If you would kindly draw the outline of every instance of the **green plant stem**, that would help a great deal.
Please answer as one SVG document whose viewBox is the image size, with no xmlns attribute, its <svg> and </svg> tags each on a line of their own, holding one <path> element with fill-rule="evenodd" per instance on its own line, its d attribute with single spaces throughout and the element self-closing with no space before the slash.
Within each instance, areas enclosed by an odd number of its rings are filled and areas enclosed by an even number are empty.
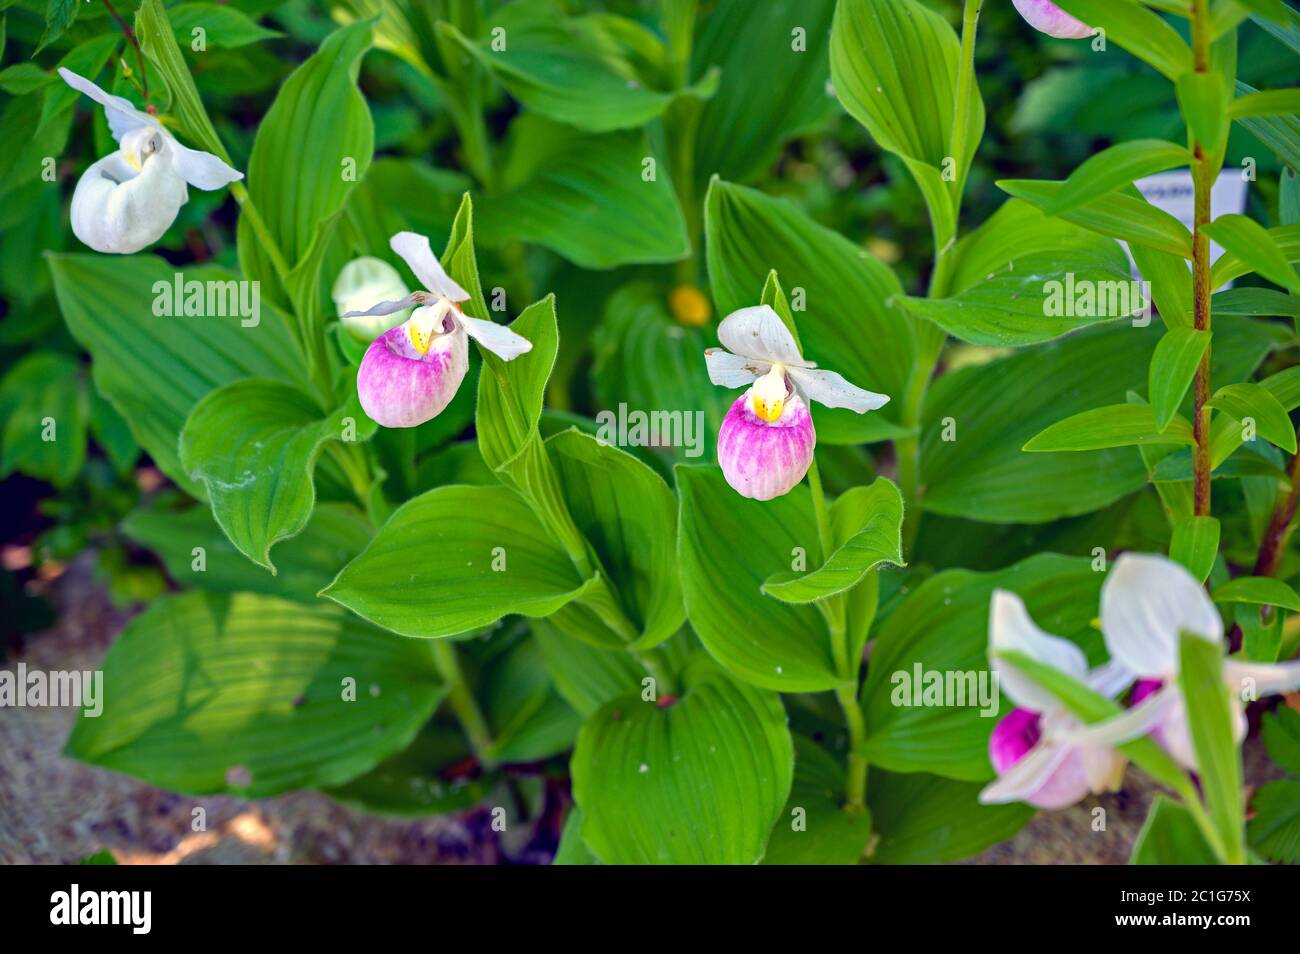
<svg viewBox="0 0 1300 954">
<path fill-rule="evenodd" d="M 952 182 L 953 210 L 959 209 L 968 170 L 966 160 L 972 110 L 971 104 L 975 81 L 974 74 L 974 53 L 979 15 L 982 7 L 982 0 L 964 0 L 962 28 L 951 151 L 959 172 Z"/>
<path fill-rule="evenodd" d="M 229 186 L 231 193 L 239 204 L 244 214 L 248 217 L 250 224 L 271 261 L 282 283 L 286 281 L 291 269 L 252 200 L 243 182 L 232 182 Z"/>
<path fill-rule="evenodd" d="M 1194 326 L 1196 330 L 1209 332 L 1211 328 L 1210 242 L 1203 229 L 1211 222 L 1210 193 L 1214 177 L 1203 145 L 1192 136 L 1194 197 L 1193 259 L 1192 265 Z M 1211 378 L 1211 348 L 1207 346 L 1197 369 L 1194 382 L 1194 513 L 1199 516 L 1208 516 L 1211 511 L 1210 409 L 1206 405 L 1210 398 Z M 1193 0 L 1191 26 L 1193 45 L 1194 68 L 1197 73 L 1208 72 L 1209 20 L 1207 0 Z"/>
<path fill-rule="evenodd" d="M 858 700 L 855 678 L 853 687 L 843 686 L 836 690 L 836 696 L 844 713 L 849 734 L 849 749 L 845 787 L 846 803 L 845 808 L 852 811 L 864 811 L 866 807 L 866 789 L 868 764 L 861 751 L 866 735 L 865 720 Z"/>
<path fill-rule="evenodd" d="M 475 756 L 485 769 L 493 768 L 496 764 L 492 752 L 493 743 L 488 725 L 465 679 L 454 642 L 446 638 L 432 639 L 432 651 L 436 667 L 448 687 L 447 702 L 458 720 Z"/>
<path fill-rule="evenodd" d="M 366 458 L 363 451 L 355 444 L 343 444 L 332 442 L 326 445 L 328 452 L 338 465 L 346 477 L 353 492 L 363 510 L 368 508 L 371 480 Z"/>
</svg>

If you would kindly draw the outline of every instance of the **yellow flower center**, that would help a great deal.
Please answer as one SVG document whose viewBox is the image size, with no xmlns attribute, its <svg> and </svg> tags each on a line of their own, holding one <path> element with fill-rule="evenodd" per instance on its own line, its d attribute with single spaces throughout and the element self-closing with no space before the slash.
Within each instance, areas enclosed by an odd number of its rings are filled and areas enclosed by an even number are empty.
<svg viewBox="0 0 1300 954">
<path fill-rule="evenodd" d="M 769 372 L 756 380 L 749 393 L 751 407 L 756 416 L 769 423 L 773 423 L 780 419 L 784 409 L 787 392 L 784 370 L 780 364 L 774 364 Z"/>
</svg>

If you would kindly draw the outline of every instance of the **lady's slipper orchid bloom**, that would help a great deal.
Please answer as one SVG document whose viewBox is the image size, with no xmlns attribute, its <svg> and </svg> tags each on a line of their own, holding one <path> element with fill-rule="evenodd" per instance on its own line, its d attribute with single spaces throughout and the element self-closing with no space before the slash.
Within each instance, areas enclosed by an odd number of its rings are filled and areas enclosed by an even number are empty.
<svg viewBox="0 0 1300 954">
<path fill-rule="evenodd" d="M 411 293 L 397 269 L 382 259 L 367 256 L 354 259 L 339 272 L 331 291 L 337 314 L 341 316 L 365 309 L 369 304 L 378 300 L 400 299 Z M 351 336 L 358 341 L 368 344 L 381 334 L 406 321 L 410 316 L 410 309 L 404 309 L 387 316 L 341 317 L 340 321 Z"/>
<path fill-rule="evenodd" d="M 1036 29 L 1052 37 L 1070 39 L 1089 37 L 1097 31 L 1048 0 L 1013 0 L 1014 5 L 1024 20 Z"/>
<path fill-rule="evenodd" d="M 858 388 L 833 371 L 818 369 L 803 357 L 790 331 L 771 307 L 762 305 L 739 309 L 722 320 L 717 334 L 724 347 L 704 351 L 711 383 L 730 389 L 751 385 L 729 408 L 719 431 L 718 459 L 729 485 L 745 497 L 764 501 L 785 494 L 801 481 L 812 463 L 816 437 L 807 400 L 864 413 L 884 406 L 890 397 Z"/>
<path fill-rule="evenodd" d="M 1104 638 L 1112 659 L 1142 680 L 1135 692 L 1133 709 L 1091 730 L 1102 731 L 1121 742 L 1149 733 L 1185 768 L 1197 769 L 1184 703 L 1178 683 L 1180 633 L 1187 632 L 1221 645 L 1225 642 L 1221 617 L 1204 589 L 1183 566 L 1161 555 L 1123 554 L 1101 589 L 1101 621 Z M 1223 678 L 1231 690 L 1236 734 L 1241 739 L 1246 731 L 1243 699 L 1300 689 L 1300 662 L 1264 664 L 1229 658 L 1223 664 Z"/>
<path fill-rule="evenodd" d="M 214 155 L 185 147 L 152 115 L 136 110 L 127 99 L 106 93 L 95 83 L 65 68 L 58 68 L 63 80 L 104 107 L 109 129 L 121 148 L 91 165 L 79 180 L 72 199 L 71 220 L 73 232 L 84 244 L 100 252 L 127 254 L 137 252 L 161 238 L 188 199 L 187 184 L 207 191 L 216 190 L 244 176 Z"/>
<path fill-rule="evenodd" d="M 394 234 L 389 246 L 405 261 L 425 288 L 395 301 L 384 301 L 364 311 L 350 311 L 341 315 L 342 320 L 389 315 L 414 307 L 409 319 L 375 338 L 361 360 L 357 381 L 359 399 L 365 412 L 380 425 L 393 428 L 418 426 L 438 415 L 453 398 L 468 369 L 468 336 L 504 360 L 511 360 L 532 349 L 531 342 L 500 324 L 464 315 L 459 303 L 468 300 L 471 295 L 447 275 L 433 252 L 428 238 L 411 232 Z"/>
<path fill-rule="evenodd" d="M 1133 677 L 1120 666 L 1108 664 L 1090 672 L 1083 652 L 1073 642 L 1045 633 L 1034 624 L 1021 600 L 1009 591 L 996 590 L 990 605 L 989 656 L 1004 692 L 1018 706 L 999 721 L 990 738 L 988 755 L 999 777 L 980 793 L 980 802 L 988 804 L 1023 801 L 1048 811 L 1068 807 L 1088 795 L 1118 788 L 1126 760 L 1103 741 L 1078 740 L 1074 737 L 1085 727 L 1052 694 L 996 656 L 999 652 L 1016 651 L 1070 675 L 1108 697 L 1123 690 Z"/>
</svg>

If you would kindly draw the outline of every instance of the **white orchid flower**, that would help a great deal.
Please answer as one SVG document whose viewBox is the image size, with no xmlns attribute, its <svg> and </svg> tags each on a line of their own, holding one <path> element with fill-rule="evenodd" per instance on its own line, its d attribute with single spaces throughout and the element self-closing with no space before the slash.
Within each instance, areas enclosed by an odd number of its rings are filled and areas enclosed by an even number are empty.
<svg viewBox="0 0 1300 954">
<path fill-rule="evenodd" d="M 159 239 L 175 219 L 181 206 L 188 200 L 187 184 L 210 192 L 244 177 L 216 156 L 183 146 L 155 117 L 135 109 L 127 99 L 109 94 L 91 81 L 67 69 L 58 68 L 63 81 L 103 106 L 110 129 L 121 149 L 92 164 L 79 180 L 72 199 L 71 220 L 74 234 L 88 246 L 103 253 L 136 253 Z"/>
<path fill-rule="evenodd" d="M 331 289 L 331 295 L 341 322 L 350 335 L 359 342 L 369 343 L 381 334 L 405 322 L 410 316 L 410 309 L 405 309 L 383 316 L 358 316 L 359 312 L 378 300 L 399 299 L 408 295 L 410 290 L 397 269 L 382 259 L 366 256 L 352 260 L 341 269 Z"/>
<path fill-rule="evenodd" d="M 802 480 L 813 460 L 816 436 L 806 401 L 814 401 L 829 407 L 849 408 L 860 414 L 883 407 L 890 397 L 858 388 L 833 371 L 817 369 L 815 364 L 804 359 L 792 334 L 771 306 L 763 305 L 741 308 L 724 318 L 717 334 L 725 349 L 715 348 L 704 351 L 710 382 L 726 388 L 751 387 L 729 408 L 719 431 L 718 459 L 728 483 L 741 495 L 764 501 L 785 494 Z"/>
<path fill-rule="evenodd" d="M 459 303 L 470 299 L 470 294 L 448 276 L 432 251 L 428 237 L 403 231 L 390 238 L 391 249 L 405 261 L 425 288 L 397 300 L 383 301 L 366 310 L 344 312 L 341 320 L 389 315 L 414 307 L 409 319 L 375 338 L 362 358 L 357 381 L 359 399 L 365 412 L 380 425 L 393 428 L 417 426 L 440 414 L 458 390 L 468 368 L 468 337 L 504 360 L 512 360 L 532 349 L 531 342 L 502 325 L 464 315 Z"/>
<path fill-rule="evenodd" d="M 1108 664 L 1090 672 L 1083 652 L 1071 641 L 1048 634 L 1035 625 L 1019 597 L 1007 591 L 996 590 L 990 604 L 989 657 L 1004 693 L 1018 706 L 999 721 L 990 738 L 988 755 L 999 777 L 980 793 L 980 802 L 988 804 L 1022 801 L 1050 811 L 1070 806 L 1091 793 L 1114 790 L 1120 783 L 1126 762 L 1106 741 L 1077 738 L 1084 726 L 1055 696 L 998 657 L 998 653 L 1016 651 L 1069 675 L 1109 697 L 1119 694 L 1133 679 L 1120 665 Z"/>
</svg>

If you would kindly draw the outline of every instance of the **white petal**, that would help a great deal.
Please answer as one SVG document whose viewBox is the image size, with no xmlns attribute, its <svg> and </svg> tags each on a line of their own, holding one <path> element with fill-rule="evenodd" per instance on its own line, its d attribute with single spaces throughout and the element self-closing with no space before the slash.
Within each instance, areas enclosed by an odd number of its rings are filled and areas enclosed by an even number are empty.
<svg viewBox="0 0 1300 954">
<path fill-rule="evenodd" d="M 1236 659 L 1226 659 L 1224 666 L 1224 675 L 1235 698 L 1244 702 L 1242 692 L 1254 693 L 1247 697 L 1252 700 L 1263 696 L 1300 690 L 1300 661 L 1277 664 L 1254 663 Z"/>
<path fill-rule="evenodd" d="M 1088 669 L 1085 654 L 1072 642 L 1046 633 L 1035 625 L 1019 597 L 1010 591 L 994 590 L 990 605 L 989 636 L 989 657 L 991 666 L 999 675 L 1001 685 L 1007 696 L 1018 706 L 1042 713 L 1061 708 L 1061 704 L 1052 693 L 997 657 L 998 653 L 1009 651 L 1022 653 L 1079 680 L 1086 678 Z"/>
<path fill-rule="evenodd" d="M 704 351 L 707 371 L 712 384 L 728 388 L 738 388 L 751 384 L 759 377 L 769 372 L 772 364 L 764 361 L 740 356 L 719 348 L 711 348 Z"/>
<path fill-rule="evenodd" d="M 120 152 L 116 151 L 90 166 L 79 180 L 73 195 L 70 215 L 73 232 L 81 242 L 100 252 L 122 254 L 138 252 L 159 239 L 171 225 L 188 196 L 185 183 L 171 167 L 169 154 L 165 152 L 149 156 L 139 174 L 129 166 Z"/>
<path fill-rule="evenodd" d="M 1083 768 L 1090 790 L 1094 793 L 1113 791 L 1119 788 L 1127 761 L 1123 756 L 1108 748 L 1098 747 L 1083 747 L 1079 751 Z"/>
<path fill-rule="evenodd" d="M 1109 698 L 1114 698 L 1127 688 L 1135 679 L 1134 674 L 1116 660 L 1111 660 L 1090 672 L 1086 680 L 1087 685 L 1095 691 Z"/>
<path fill-rule="evenodd" d="M 1101 622 L 1106 643 L 1111 657 L 1137 675 L 1155 678 L 1170 678 L 1178 669 L 1179 631 L 1189 631 L 1217 643 L 1223 640 L 1222 620 L 1202 587 L 1183 566 L 1163 556 L 1144 554 L 1121 555 L 1103 586 L 1101 596 Z"/>
<path fill-rule="evenodd" d="M 161 125 L 155 118 L 137 109 L 125 98 L 109 94 L 93 82 L 61 66 L 57 71 L 68 85 L 91 98 L 105 108 L 106 117 L 113 138 L 120 141 L 123 134 L 133 129 L 146 125 L 161 129 Z"/>
<path fill-rule="evenodd" d="M 511 360 L 531 350 L 533 344 L 508 328 L 490 321 L 478 319 L 459 313 L 457 319 L 468 334 L 482 346 L 505 360 Z"/>
<path fill-rule="evenodd" d="M 765 304 L 740 309 L 731 313 L 721 323 L 718 330 L 719 341 L 732 353 L 745 357 L 793 367 L 811 368 L 813 364 L 804 360 L 791 333 L 773 309 Z"/>
<path fill-rule="evenodd" d="M 828 407 L 850 409 L 860 414 L 880 408 L 890 401 L 889 396 L 868 391 L 851 384 L 836 372 L 827 370 L 796 368 L 792 367 L 787 371 L 801 395 Z"/>
<path fill-rule="evenodd" d="M 390 238 L 390 246 L 409 266 L 428 291 L 439 297 L 444 297 L 456 302 L 468 300 L 471 295 L 449 277 L 432 251 L 428 238 L 413 232 L 400 232 Z"/>
<path fill-rule="evenodd" d="M 1167 686 L 1149 696 L 1140 703 L 1105 721 L 1090 724 L 1058 735 L 1055 739 L 1065 744 L 1094 747 L 1115 747 L 1143 736 L 1165 720 L 1179 703 L 1180 698 L 1177 688 Z"/>
<path fill-rule="evenodd" d="M 429 296 L 423 292 L 415 292 L 402 299 L 398 300 L 381 302 L 365 310 L 355 311 L 349 311 L 339 316 L 342 318 L 388 315 L 414 306 L 426 300 Z"/>
<path fill-rule="evenodd" d="M 244 178 L 243 173 L 232 168 L 215 155 L 183 146 L 168 134 L 169 143 L 175 154 L 174 165 L 177 171 L 186 182 L 202 190 L 212 191 Z"/>
<path fill-rule="evenodd" d="M 1041 742 L 1004 774 L 984 788 L 978 796 L 981 804 L 998 804 L 1025 800 L 1041 788 L 1072 753 L 1070 747 Z"/>
</svg>

